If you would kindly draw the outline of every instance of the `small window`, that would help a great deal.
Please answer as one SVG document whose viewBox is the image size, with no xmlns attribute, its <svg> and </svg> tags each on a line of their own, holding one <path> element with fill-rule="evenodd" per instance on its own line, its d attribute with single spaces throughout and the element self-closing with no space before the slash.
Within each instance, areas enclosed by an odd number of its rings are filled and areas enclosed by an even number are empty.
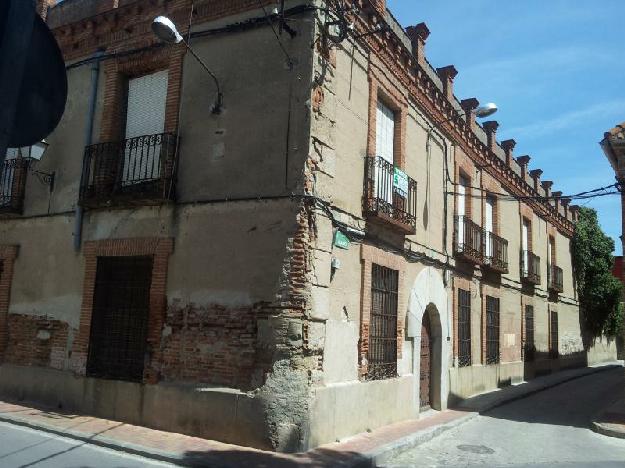
<svg viewBox="0 0 625 468">
<path fill-rule="evenodd" d="M 534 310 L 532 305 L 526 305 L 525 308 L 524 327 L 525 333 L 525 337 L 523 349 L 523 355 L 525 361 L 533 361 L 535 353 L 534 326 Z"/>
<path fill-rule="evenodd" d="M 458 292 L 458 367 L 471 366 L 471 295 L 470 291 L 459 289 Z"/>
<path fill-rule="evenodd" d="M 396 377 L 397 373 L 397 319 L 398 297 L 398 271 L 372 264 L 371 308 L 368 359 L 368 368 L 367 379 L 374 380 Z"/>
<path fill-rule="evenodd" d="M 500 362 L 500 344 L 499 339 L 500 317 L 499 311 L 500 303 L 499 297 L 497 298 L 486 296 L 486 364 L 496 364 Z"/>
<path fill-rule="evenodd" d="M 556 358 L 559 356 L 559 347 L 558 324 L 558 314 L 554 311 L 550 311 L 550 351 L 551 357 Z"/>
</svg>

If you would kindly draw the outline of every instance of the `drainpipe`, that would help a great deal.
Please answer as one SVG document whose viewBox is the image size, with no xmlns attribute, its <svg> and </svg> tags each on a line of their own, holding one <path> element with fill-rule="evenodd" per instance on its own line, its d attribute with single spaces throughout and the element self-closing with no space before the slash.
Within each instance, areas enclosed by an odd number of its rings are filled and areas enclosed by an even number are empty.
<svg viewBox="0 0 625 468">
<path fill-rule="evenodd" d="M 91 68 L 91 91 L 89 101 L 89 105 L 87 125 L 85 133 L 85 147 L 92 145 L 92 138 L 99 80 L 101 58 L 104 54 L 104 50 L 98 50 L 94 56 L 94 61 Z M 77 253 L 80 250 L 82 241 L 83 209 L 78 199 L 76 204 L 75 215 L 75 222 L 73 234 L 73 241 L 74 249 Z M 86 169 L 86 162 L 85 153 L 83 153 L 79 190 L 79 198 L 84 180 L 83 180 Z"/>
</svg>

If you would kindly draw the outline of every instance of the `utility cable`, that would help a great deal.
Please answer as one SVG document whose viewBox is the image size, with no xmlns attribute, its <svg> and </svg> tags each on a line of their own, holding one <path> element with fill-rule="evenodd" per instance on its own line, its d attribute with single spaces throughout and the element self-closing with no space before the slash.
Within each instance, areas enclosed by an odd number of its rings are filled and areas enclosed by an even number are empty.
<svg viewBox="0 0 625 468">
<path fill-rule="evenodd" d="M 266 20 L 272 31 L 279 45 L 287 59 L 287 63 L 291 71 L 293 67 L 293 61 L 288 53 L 281 40 L 272 22 L 266 9 L 261 0 L 257 0 L 258 5 L 259 5 L 263 12 Z"/>
</svg>

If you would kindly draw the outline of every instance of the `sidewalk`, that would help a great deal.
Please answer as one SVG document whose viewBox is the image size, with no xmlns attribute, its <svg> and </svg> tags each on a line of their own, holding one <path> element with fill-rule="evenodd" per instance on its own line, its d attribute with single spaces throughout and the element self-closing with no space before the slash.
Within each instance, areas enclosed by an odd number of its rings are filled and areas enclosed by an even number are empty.
<svg viewBox="0 0 625 468">
<path fill-rule="evenodd" d="M 4 402 L 0 402 L 0 421 L 21 425 L 97 445 L 185 466 L 242 467 L 372 467 L 397 453 L 430 440 L 443 432 L 459 425 L 494 407 L 576 378 L 613 368 L 618 364 L 565 371 L 472 398 L 466 401 L 458 409 L 435 412 L 420 420 L 411 420 L 383 427 L 368 433 L 360 434 L 343 441 L 322 446 L 303 454 L 280 454 L 172 433 L 164 432 L 104 419 L 63 413 Z"/>
<path fill-rule="evenodd" d="M 592 427 L 595 432 L 608 436 L 625 439 L 625 396 L 621 396 L 621 397 L 610 405 L 601 413 L 596 417 L 592 424 Z M 625 394 L 625 390 L 622 392 Z"/>
</svg>

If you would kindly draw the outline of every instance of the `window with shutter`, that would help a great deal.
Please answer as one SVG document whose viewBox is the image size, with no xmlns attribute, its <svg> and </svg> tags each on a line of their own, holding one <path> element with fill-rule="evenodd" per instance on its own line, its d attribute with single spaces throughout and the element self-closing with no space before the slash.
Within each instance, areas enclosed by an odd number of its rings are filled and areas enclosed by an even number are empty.
<svg viewBox="0 0 625 468">
<path fill-rule="evenodd" d="M 164 70 L 152 74 L 130 79 L 128 83 L 128 90 L 125 133 L 126 143 L 124 158 L 124 166 L 122 172 L 122 180 L 124 185 L 134 184 L 157 179 L 161 176 L 161 167 L 162 163 L 160 139 L 165 127 L 165 113 L 168 82 L 168 71 Z"/>
<path fill-rule="evenodd" d="M 470 291 L 458 289 L 458 363 L 459 367 L 467 366 L 471 365 L 471 295 Z"/>
</svg>

